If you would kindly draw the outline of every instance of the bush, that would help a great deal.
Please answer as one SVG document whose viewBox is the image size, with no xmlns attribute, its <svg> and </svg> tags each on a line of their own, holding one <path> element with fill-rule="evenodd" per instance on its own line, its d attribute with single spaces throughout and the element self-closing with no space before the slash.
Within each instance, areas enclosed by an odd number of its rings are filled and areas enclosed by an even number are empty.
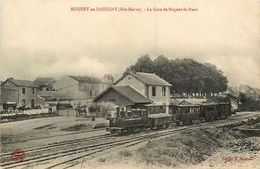
<svg viewBox="0 0 260 169">
<path fill-rule="evenodd" d="M 98 162 L 103 162 L 101 163 L 106 162 L 106 158 L 102 158 L 102 157 L 98 159 Z"/>
</svg>

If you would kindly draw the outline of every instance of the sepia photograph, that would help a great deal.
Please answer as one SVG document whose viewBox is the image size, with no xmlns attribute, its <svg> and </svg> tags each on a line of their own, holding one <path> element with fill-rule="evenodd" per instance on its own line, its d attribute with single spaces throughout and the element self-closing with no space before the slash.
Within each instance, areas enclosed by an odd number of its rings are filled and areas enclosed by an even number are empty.
<svg viewBox="0 0 260 169">
<path fill-rule="evenodd" d="M 101 1 L 81 0 L 0 0 L 0 168 L 7 169 L 144 169 L 260 169 L 260 1 L 256 0 L 125 0 L 105 0 Z"/>
</svg>

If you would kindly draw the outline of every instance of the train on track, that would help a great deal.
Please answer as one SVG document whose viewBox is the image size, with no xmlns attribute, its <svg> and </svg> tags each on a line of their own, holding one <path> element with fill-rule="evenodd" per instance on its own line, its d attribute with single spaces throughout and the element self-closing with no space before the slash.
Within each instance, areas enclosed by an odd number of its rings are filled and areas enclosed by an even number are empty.
<svg viewBox="0 0 260 169">
<path fill-rule="evenodd" d="M 155 113 L 151 114 L 148 107 L 143 108 L 133 109 L 126 111 L 121 110 L 117 109 L 114 114 L 108 118 L 109 122 L 109 126 L 106 130 L 113 134 L 124 135 L 122 134 L 136 133 L 148 129 L 163 129 L 168 128 L 171 123 L 176 123 L 176 125 L 184 125 L 201 123 L 220 119 L 224 119 L 232 115 L 231 108 L 231 102 L 211 102 L 191 103 L 184 100 L 177 104 L 175 103 L 169 106 L 169 113 Z"/>
</svg>

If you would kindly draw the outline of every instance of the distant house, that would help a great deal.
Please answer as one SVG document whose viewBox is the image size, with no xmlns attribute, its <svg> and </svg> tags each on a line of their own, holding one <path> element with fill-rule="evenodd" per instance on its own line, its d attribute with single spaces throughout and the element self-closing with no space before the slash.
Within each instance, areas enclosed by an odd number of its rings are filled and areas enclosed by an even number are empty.
<svg viewBox="0 0 260 169">
<path fill-rule="evenodd" d="M 23 106 L 27 108 L 34 108 L 37 104 L 37 87 L 32 81 L 24 80 L 19 80 L 11 78 L 9 78 L 1 84 L 1 106 L 3 103 L 10 102 L 15 102 L 17 103 L 17 107 L 19 107 Z"/>
<path fill-rule="evenodd" d="M 109 84 L 103 82 L 99 79 L 94 77 L 84 76 L 72 76 L 68 75 L 61 78 L 61 79 L 56 81 L 53 85 L 54 90 L 55 90 L 60 93 L 64 93 L 65 94 L 67 98 L 69 98 L 73 100 L 90 99 L 92 99 L 103 91 Z"/>
<path fill-rule="evenodd" d="M 38 86 L 38 91 L 52 91 L 53 89 L 53 84 L 56 80 L 54 78 L 50 77 L 38 77 L 40 78 L 36 78 L 33 83 L 37 86 Z"/>
<path fill-rule="evenodd" d="M 54 78 L 50 77 L 40 77 L 36 78 L 33 82 L 38 88 L 38 90 L 37 95 L 38 95 L 37 99 L 38 99 L 37 103 L 42 103 L 46 101 L 48 101 L 52 98 L 58 98 L 56 97 L 57 95 L 55 91 L 54 92 L 53 84 L 54 84 L 56 80 Z M 43 107 L 42 105 L 41 107 Z"/>
<path fill-rule="evenodd" d="M 139 107 L 145 106 L 150 114 L 157 113 L 162 113 L 169 112 L 170 98 L 170 87 L 173 86 L 163 79 L 156 75 L 152 73 L 148 73 L 138 72 L 135 73 L 129 72 L 116 81 L 113 86 L 112 86 L 103 92 L 94 99 L 95 102 L 112 102 L 124 109 L 134 108 Z"/>
</svg>

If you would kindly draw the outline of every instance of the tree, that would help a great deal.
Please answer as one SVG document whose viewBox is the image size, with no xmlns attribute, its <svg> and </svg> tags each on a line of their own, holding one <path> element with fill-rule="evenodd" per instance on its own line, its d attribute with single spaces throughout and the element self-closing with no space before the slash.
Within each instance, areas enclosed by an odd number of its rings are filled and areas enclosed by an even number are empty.
<svg viewBox="0 0 260 169">
<path fill-rule="evenodd" d="M 147 55 L 142 56 L 139 58 L 138 58 L 136 63 L 134 64 L 136 65 L 132 65 L 128 68 L 127 69 L 124 73 L 124 74 L 130 71 L 133 72 L 138 72 L 136 71 L 142 72 L 153 73 L 155 71 L 154 68 L 154 63 L 149 56 L 150 55 L 145 54 Z"/>
<path fill-rule="evenodd" d="M 189 93 L 205 93 L 216 92 L 214 93 L 225 91 L 227 88 L 227 84 L 228 82 L 226 77 L 224 76 L 222 71 L 218 69 L 215 65 L 209 64 L 203 64 L 195 61 L 191 59 L 179 59 L 173 60 L 166 57 L 162 55 L 153 60 L 147 54 L 137 59 L 137 61 L 134 65 L 130 65 L 127 69 L 125 73 L 129 71 L 135 72 L 140 71 L 138 72 L 156 73 L 160 77 L 164 79 L 173 85 L 170 92 L 184 93 L 182 92 Z"/>
<path fill-rule="evenodd" d="M 114 78 L 111 74 L 105 74 L 103 77 L 104 81 L 109 83 L 112 84 L 113 83 L 115 79 Z"/>
<path fill-rule="evenodd" d="M 245 93 L 241 93 L 240 91 L 239 96 L 239 101 L 242 103 L 239 105 L 239 109 L 242 111 L 253 111 L 260 110 L 260 101 L 256 99 L 246 95 Z"/>
</svg>

